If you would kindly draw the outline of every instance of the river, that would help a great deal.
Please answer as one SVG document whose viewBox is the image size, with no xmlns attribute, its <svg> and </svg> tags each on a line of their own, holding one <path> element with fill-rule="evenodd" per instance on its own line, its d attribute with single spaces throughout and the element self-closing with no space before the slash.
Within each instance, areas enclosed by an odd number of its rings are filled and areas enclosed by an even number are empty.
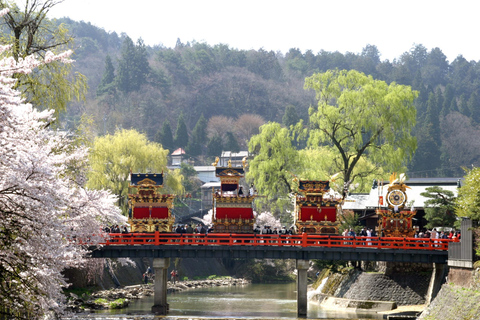
<svg viewBox="0 0 480 320">
<path fill-rule="evenodd" d="M 217 287 L 188 290 L 167 295 L 167 299 L 170 309 L 168 316 L 164 317 L 150 315 L 150 311 L 153 304 L 153 296 L 133 301 L 128 308 L 119 310 L 105 310 L 90 314 L 82 314 L 69 319 L 83 319 L 116 320 L 133 319 L 137 320 L 152 319 L 178 320 L 183 319 L 229 319 L 233 318 L 240 319 L 297 319 L 296 310 L 296 286 L 294 282 L 287 284 L 251 284 L 243 286 Z M 307 318 L 312 319 L 382 319 L 380 315 L 366 313 L 360 314 L 343 312 L 336 310 L 327 310 L 320 308 L 318 304 L 309 301 Z"/>
</svg>

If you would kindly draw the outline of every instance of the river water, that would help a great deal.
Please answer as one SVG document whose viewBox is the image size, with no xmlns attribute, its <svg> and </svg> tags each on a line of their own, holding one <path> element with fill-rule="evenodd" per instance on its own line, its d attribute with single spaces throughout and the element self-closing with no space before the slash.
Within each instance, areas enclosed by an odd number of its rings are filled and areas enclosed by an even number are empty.
<svg viewBox="0 0 480 320">
<path fill-rule="evenodd" d="M 68 319 L 83 319 L 116 320 L 133 319 L 137 320 L 150 319 L 163 319 L 167 320 L 194 319 L 297 319 L 296 294 L 296 286 L 294 282 L 287 284 L 250 284 L 242 286 L 217 287 L 188 290 L 167 295 L 167 299 L 170 309 L 168 316 L 153 316 L 150 311 L 153 304 L 153 296 L 132 301 L 128 308 L 119 310 L 105 310 L 92 314 L 83 314 Z M 307 319 L 383 319 L 380 315 L 366 313 L 360 314 L 343 312 L 336 310 L 326 310 L 321 308 L 315 302 L 309 302 Z"/>
</svg>

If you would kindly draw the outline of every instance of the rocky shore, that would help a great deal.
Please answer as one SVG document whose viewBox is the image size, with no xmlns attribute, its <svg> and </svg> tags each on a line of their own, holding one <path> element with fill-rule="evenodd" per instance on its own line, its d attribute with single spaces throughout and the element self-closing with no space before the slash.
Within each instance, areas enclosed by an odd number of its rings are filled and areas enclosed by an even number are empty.
<svg viewBox="0 0 480 320">
<path fill-rule="evenodd" d="M 84 312 L 94 310 L 119 308 L 124 308 L 128 306 L 130 301 L 136 299 L 154 295 L 153 283 L 136 285 L 127 286 L 120 288 L 115 288 L 95 292 L 90 295 L 85 295 L 79 296 L 72 293 L 69 294 L 69 307 L 70 311 L 79 312 Z M 175 283 L 168 281 L 167 286 L 167 293 L 177 292 L 190 289 L 224 286 L 230 286 L 245 285 L 251 282 L 245 279 L 229 278 L 223 278 L 221 279 L 214 279 L 178 281 Z"/>
</svg>

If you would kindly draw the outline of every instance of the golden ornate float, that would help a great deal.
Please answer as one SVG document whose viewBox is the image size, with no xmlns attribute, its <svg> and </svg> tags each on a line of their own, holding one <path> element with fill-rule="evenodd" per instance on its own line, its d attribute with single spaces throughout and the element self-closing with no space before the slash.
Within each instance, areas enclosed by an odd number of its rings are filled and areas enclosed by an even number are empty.
<svg viewBox="0 0 480 320">
<path fill-rule="evenodd" d="M 131 232 L 152 232 L 156 231 L 165 232 L 171 232 L 174 222 L 174 218 L 171 213 L 173 206 L 173 201 L 176 196 L 171 194 L 162 194 L 157 190 L 163 187 L 163 173 L 130 173 L 130 183 L 129 188 L 135 192 L 128 194 L 129 202 L 129 223 L 131 228 Z"/>
<path fill-rule="evenodd" d="M 385 198 L 387 205 L 387 209 L 377 209 L 376 212 L 379 216 L 378 225 L 379 235 L 390 237 L 413 237 L 415 233 L 415 230 L 413 226 L 413 218 L 417 211 L 406 209 L 407 199 L 406 189 L 409 188 L 404 182 L 406 177 L 402 173 L 398 178 L 395 172 L 390 177 L 390 183 Z M 380 199 L 380 204 L 383 204 L 383 196 Z"/>
</svg>

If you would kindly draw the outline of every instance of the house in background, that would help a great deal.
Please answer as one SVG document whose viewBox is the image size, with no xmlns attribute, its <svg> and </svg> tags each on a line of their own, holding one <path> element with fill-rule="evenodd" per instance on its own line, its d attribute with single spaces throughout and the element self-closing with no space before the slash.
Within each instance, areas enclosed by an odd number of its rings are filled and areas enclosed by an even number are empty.
<svg viewBox="0 0 480 320">
<path fill-rule="evenodd" d="M 171 157 L 171 166 L 179 168 L 182 162 L 187 162 L 187 160 L 185 156 L 186 152 L 181 148 L 179 148 L 172 152 Z"/>
<path fill-rule="evenodd" d="M 223 151 L 221 155 L 220 160 L 218 164 L 219 167 L 228 167 L 228 162 L 231 161 L 231 166 L 234 167 L 241 167 L 243 166 L 242 161 L 244 158 L 248 158 L 250 156 L 249 155 L 248 151 L 241 151 L 237 153 L 236 153 L 229 151 Z"/>
</svg>

